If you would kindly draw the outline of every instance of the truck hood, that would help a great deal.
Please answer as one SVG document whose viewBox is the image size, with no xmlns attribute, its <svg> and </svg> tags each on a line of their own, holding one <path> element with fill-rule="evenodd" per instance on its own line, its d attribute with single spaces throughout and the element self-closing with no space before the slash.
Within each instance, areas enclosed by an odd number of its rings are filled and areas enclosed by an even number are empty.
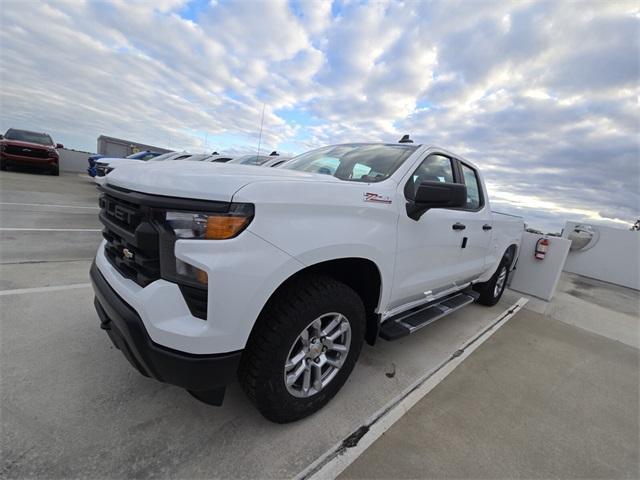
<svg viewBox="0 0 640 480">
<path fill-rule="evenodd" d="M 136 191 L 166 196 L 222 201 L 230 201 L 235 193 L 244 186 L 251 183 L 280 181 L 285 182 L 342 182 L 333 176 L 267 167 L 204 162 L 196 162 L 188 161 L 144 162 L 118 167 L 105 177 L 108 184 Z"/>
</svg>

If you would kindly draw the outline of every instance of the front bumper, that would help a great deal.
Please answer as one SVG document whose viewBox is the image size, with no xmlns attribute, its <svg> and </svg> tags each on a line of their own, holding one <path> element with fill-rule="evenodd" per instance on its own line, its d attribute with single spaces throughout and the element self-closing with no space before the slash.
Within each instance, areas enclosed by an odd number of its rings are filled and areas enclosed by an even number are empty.
<svg viewBox="0 0 640 480">
<path fill-rule="evenodd" d="M 235 376 L 242 352 L 238 351 L 224 354 L 192 354 L 175 350 L 159 345 L 151 340 L 140 317 L 135 310 L 120 297 L 110 286 L 94 262 L 91 267 L 90 274 L 95 294 L 95 307 L 101 321 L 101 328 L 105 329 L 116 347 L 121 350 L 130 363 L 143 375 L 193 391 L 207 391 L 223 389 Z"/>
<path fill-rule="evenodd" d="M 0 156 L 7 165 L 14 166 L 34 167 L 55 169 L 58 165 L 59 161 L 59 157 L 30 157 L 10 154 L 3 152 Z"/>
</svg>

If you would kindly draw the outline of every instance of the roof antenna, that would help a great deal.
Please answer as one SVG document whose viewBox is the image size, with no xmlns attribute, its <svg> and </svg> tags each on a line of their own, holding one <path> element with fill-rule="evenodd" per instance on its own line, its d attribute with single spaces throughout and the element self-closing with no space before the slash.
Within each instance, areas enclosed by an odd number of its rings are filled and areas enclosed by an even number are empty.
<svg viewBox="0 0 640 480">
<path fill-rule="evenodd" d="M 259 137 L 259 141 L 258 146 L 257 153 L 258 157 L 260 154 L 261 140 L 263 128 L 264 116 L 265 107 L 265 103 L 263 103 L 262 115 L 261 119 L 261 123 Z"/>
<path fill-rule="evenodd" d="M 279 156 L 280 154 L 276 151 L 272 151 L 269 156 Z"/>
<path fill-rule="evenodd" d="M 397 142 L 400 143 L 414 143 L 413 141 L 408 134 L 406 134 Z"/>
</svg>

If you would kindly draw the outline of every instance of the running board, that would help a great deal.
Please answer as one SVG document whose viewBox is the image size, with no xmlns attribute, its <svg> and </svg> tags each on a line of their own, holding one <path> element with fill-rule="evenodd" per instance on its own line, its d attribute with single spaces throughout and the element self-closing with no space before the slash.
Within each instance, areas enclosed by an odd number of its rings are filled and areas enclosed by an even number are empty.
<svg viewBox="0 0 640 480">
<path fill-rule="evenodd" d="M 409 310 L 393 317 L 384 322 L 381 326 L 380 333 L 380 337 L 386 340 L 395 340 L 413 333 L 443 317 L 448 315 L 473 302 L 479 297 L 478 293 L 470 288 L 463 291 L 453 294 L 429 304 Z"/>
</svg>

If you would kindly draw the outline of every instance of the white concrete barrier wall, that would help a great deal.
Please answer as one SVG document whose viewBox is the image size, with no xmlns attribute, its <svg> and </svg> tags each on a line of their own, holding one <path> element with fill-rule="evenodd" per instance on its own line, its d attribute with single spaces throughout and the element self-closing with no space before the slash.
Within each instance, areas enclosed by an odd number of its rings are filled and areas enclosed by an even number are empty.
<svg viewBox="0 0 640 480">
<path fill-rule="evenodd" d="M 88 152 L 73 150 L 63 148 L 61 149 L 57 149 L 59 154 L 59 165 L 61 171 L 72 172 L 86 172 L 88 165 L 87 159 L 92 153 Z"/>
<path fill-rule="evenodd" d="M 565 264 L 565 271 L 635 289 L 640 291 L 640 232 L 590 224 L 586 224 L 599 233 L 599 237 L 592 247 L 582 251 L 570 251 Z M 563 237 L 567 238 L 577 225 L 584 225 L 586 223 L 567 221 L 563 233 Z"/>
<path fill-rule="evenodd" d="M 563 238 L 536 234 L 524 232 L 516 269 L 511 276 L 509 287 L 514 290 L 548 301 L 553 297 L 565 263 L 571 242 Z M 535 248 L 539 238 L 547 238 L 549 242 L 548 250 L 543 260 L 539 260 L 534 257 Z"/>
</svg>

